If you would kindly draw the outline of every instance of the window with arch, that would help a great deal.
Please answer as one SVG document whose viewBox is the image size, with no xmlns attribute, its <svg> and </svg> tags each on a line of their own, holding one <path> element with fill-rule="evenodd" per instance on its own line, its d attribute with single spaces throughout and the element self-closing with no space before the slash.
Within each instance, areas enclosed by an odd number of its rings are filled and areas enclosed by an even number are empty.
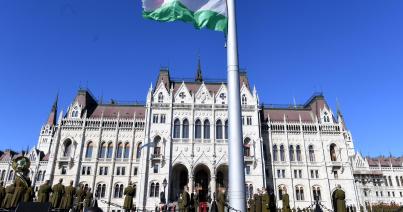
<svg viewBox="0 0 403 212">
<path fill-rule="evenodd" d="M 164 98 L 163 94 L 162 93 L 161 91 L 158 95 L 158 103 L 162 103 Z"/>
<path fill-rule="evenodd" d="M 329 149 L 331 161 L 335 161 L 337 160 L 336 153 L 336 146 L 335 144 L 331 144 L 330 147 L 330 149 Z"/>
<path fill-rule="evenodd" d="M 251 156 L 250 149 L 250 147 L 251 143 L 249 138 L 245 138 L 244 143 L 244 156 L 248 156 L 247 157 Z"/>
<path fill-rule="evenodd" d="M 67 157 L 70 156 L 71 149 L 72 143 L 70 139 L 68 139 L 64 142 L 64 146 L 63 157 Z"/>
<path fill-rule="evenodd" d="M 273 145 L 273 154 L 272 152 L 273 156 L 271 157 L 273 157 L 273 161 L 278 161 L 278 150 L 277 145 Z"/>
<path fill-rule="evenodd" d="M 400 177 L 401 186 L 403 187 L 403 176 Z"/>
<path fill-rule="evenodd" d="M 123 184 L 115 184 L 114 191 L 114 198 L 122 198 L 123 196 Z"/>
<path fill-rule="evenodd" d="M 2 170 L 1 173 L 0 179 L 2 182 L 5 178 L 5 175 L 6 171 L 4 170 Z"/>
<path fill-rule="evenodd" d="M 202 125 L 200 120 L 198 118 L 195 123 L 195 139 L 201 139 L 202 129 Z"/>
<path fill-rule="evenodd" d="M 297 145 L 296 148 L 296 155 L 297 161 L 302 161 L 301 153 L 301 149 L 300 145 Z"/>
<path fill-rule="evenodd" d="M 128 157 L 129 159 L 130 151 L 130 144 L 127 142 L 126 141 L 124 148 L 124 153 L 123 157 L 127 159 Z"/>
<path fill-rule="evenodd" d="M 204 122 L 204 126 L 203 137 L 205 139 L 210 139 L 210 123 L 208 119 L 207 118 Z"/>
<path fill-rule="evenodd" d="M 228 120 L 225 121 L 224 129 L 224 133 L 225 139 L 228 139 Z"/>
<path fill-rule="evenodd" d="M 113 150 L 113 145 L 111 141 L 109 144 L 108 142 L 107 155 L 106 153 L 106 158 L 112 158 Z"/>
<path fill-rule="evenodd" d="M 102 198 L 105 198 L 106 192 L 106 184 L 100 183 L 97 186 L 96 193 L 95 191 L 96 197 Z M 117 195 L 118 197 L 118 194 Z"/>
<path fill-rule="evenodd" d="M 44 181 L 45 177 L 46 171 L 43 171 L 41 181 Z"/>
<path fill-rule="evenodd" d="M 116 158 L 122 158 L 123 154 L 123 143 L 121 142 L 119 142 L 117 148 L 116 154 Z"/>
<path fill-rule="evenodd" d="M 99 158 L 105 158 L 106 154 L 105 156 L 106 152 L 107 146 L 105 142 L 102 142 L 100 147 L 99 154 Z"/>
<path fill-rule="evenodd" d="M 140 141 L 140 144 L 139 142 L 137 146 L 136 159 L 140 159 L 141 155 L 141 147 L 142 143 Z"/>
<path fill-rule="evenodd" d="M 160 186 L 158 182 L 152 182 L 150 185 L 150 195 L 148 196 L 153 197 L 158 197 L 159 195 L 159 188 Z"/>
<path fill-rule="evenodd" d="M 182 134 L 182 138 L 189 138 L 189 121 L 186 119 L 184 119 L 183 122 Z"/>
<path fill-rule="evenodd" d="M 324 116 L 323 119 L 325 123 L 331 122 L 330 121 L 330 119 L 327 112 L 324 112 Z"/>
<path fill-rule="evenodd" d="M 14 172 L 12 169 L 9 173 L 8 177 L 8 181 L 10 181 L 14 180 L 15 175 L 14 177 Z"/>
<path fill-rule="evenodd" d="M 253 198 L 253 185 L 251 184 L 245 184 L 246 198 Z"/>
<path fill-rule="evenodd" d="M 174 124 L 173 134 L 173 138 L 180 138 L 180 123 L 179 119 L 175 119 Z"/>
<path fill-rule="evenodd" d="M 89 141 L 86 147 L 86 151 L 85 156 L 86 158 L 90 158 L 92 157 L 93 149 L 93 142 L 90 141 L 90 143 Z"/>
<path fill-rule="evenodd" d="M 289 153 L 290 161 L 295 161 L 294 149 L 293 145 L 290 145 L 289 148 Z"/>
<path fill-rule="evenodd" d="M 311 162 L 315 162 L 315 154 L 314 150 L 313 145 L 309 145 L 308 150 L 309 148 L 309 159 Z"/>
<path fill-rule="evenodd" d="M 223 127 L 222 122 L 221 120 L 217 120 L 216 123 L 216 139 L 223 139 L 223 133 L 222 135 L 223 131 Z"/>
<path fill-rule="evenodd" d="M 281 161 L 285 161 L 285 152 L 284 145 L 281 145 L 280 148 L 280 159 Z"/>
<path fill-rule="evenodd" d="M 39 171 L 36 178 L 37 181 L 41 181 L 42 177 L 42 171 Z"/>
<path fill-rule="evenodd" d="M 321 191 L 319 186 L 313 186 L 312 190 L 313 194 L 313 197 L 315 201 L 321 201 Z"/>
<path fill-rule="evenodd" d="M 278 194 L 279 200 L 282 200 L 283 198 L 283 196 L 286 192 L 286 186 L 284 185 L 279 185 L 278 188 Z"/>
<path fill-rule="evenodd" d="M 299 201 L 303 201 L 304 199 L 304 194 L 303 187 L 301 186 L 296 186 L 295 188 L 296 196 L 296 200 Z"/>
<path fill-rule="evenodd" d="M 158 136 L 154 138 L 154 146 L 153 153 L 155 156 L 159 156 L 161 154 L 161 150 L 160 145 L 161 137 Z"/>
<path fill-rule="evenodd" d="M 242 105 L 247 105 L 247 98 L 245 94 L 243 94 L 241 100 Z"/>
<path fill-rule="evenodd" d="M 393 182 L 392 181 L 391 176 L 388 176 L 389 181 L 389 185 L 392 186 L 393 186 Z"/>
</svg>

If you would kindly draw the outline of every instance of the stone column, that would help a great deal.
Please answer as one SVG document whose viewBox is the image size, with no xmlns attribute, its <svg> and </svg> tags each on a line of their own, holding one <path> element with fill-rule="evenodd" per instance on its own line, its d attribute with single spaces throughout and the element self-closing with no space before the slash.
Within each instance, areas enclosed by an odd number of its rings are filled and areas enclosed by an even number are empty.
<svg viewBox="0 0 403 212">
<path fill-rule="evenodd" d="M 212 194 L 211 198 L 213 199 L 213 195 L 215 191 L 216 193 L 216 176 L 214 172 L 211 177 L 210 185 L 211 187 L 211 196 Z"/>
</svg>

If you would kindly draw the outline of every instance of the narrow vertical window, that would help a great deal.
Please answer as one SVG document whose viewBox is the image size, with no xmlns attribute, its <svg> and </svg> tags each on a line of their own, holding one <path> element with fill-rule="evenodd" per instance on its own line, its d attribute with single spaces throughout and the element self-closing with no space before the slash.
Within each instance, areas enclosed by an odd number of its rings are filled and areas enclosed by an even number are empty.
<svg viewBox="0 0 403 212">
<path fill-rule="evenodd" d="M 223 139 L 222 131 L 223 129 L 221 128 L 223 128 L 221 120 L 217 120 L 216 125 L 216 139 Z"/>
<path fill-rule="evenodd" d="M 202 127 L 201 122 L 198 118 L 195 123 L 195 139 L 201 139 Z"/>
</svg>

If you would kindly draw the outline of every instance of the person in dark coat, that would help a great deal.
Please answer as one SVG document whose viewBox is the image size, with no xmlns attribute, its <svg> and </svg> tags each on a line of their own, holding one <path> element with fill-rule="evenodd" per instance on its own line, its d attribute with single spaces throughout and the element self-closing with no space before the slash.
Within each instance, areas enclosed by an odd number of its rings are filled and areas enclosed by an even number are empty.
<svg viewBox="0 0 403 212">
<path fill-rule="evenodd" d="M 6 195 L 6 191 L 3 185 L 5 183 L 1 182 L 0 183 L 0 207 L 2 206 L 2 202 L 4 201 Z"/>
<path fill-rule="evenodd" d="M 35 198 L 34 188 L 32 187 L 28 187 L 27 191 L 25 192 L 23 201 L 26 202 L 33 202 L 34 196 Z"/>
<path fill-rule="evenodd" d="M 80 211 L 83 209 L 83 204 L 84 206 L 83 202 L 85 198 L 86 194 L 85 190 L 84 189 L 84 185 L 81 184 L 77 190 L 76 193 L 77 208 L 79 212 Z"/>
<path fill-rule="evenodd" d="M 189 212 L 190 200 L 190 196 L 188 192 L 188 188 L 189 187 L 185 186 L 182 197 L 183 197 L 184 211 L 185 212 Z"/>
<path fill-rule="evenodd" d="M 336 212 L 346 212 L 346 207 L 345 196 L 345 192 L 342 190 L 340 185 L 338 185 L 338 186 L 335 192 L 336 192 L 335 195 L 337 207 Z"/>
<path fill-rule="evenodd" d="M 5 188 L 6 194 L 2 203 L 1 207 L 7 209 L 11 208 L 11 203 L 12 199 L 15 189 L 15 183 L 14 183 L 10 185 Z"/>
<path fill-rule="evenodd" d="M 73 186 L 73 181 L 70 181 L 70 185 L 66 187 L 65 188 L 65 189 L 62 200 L 60 206 L 61 209 L 69 210 L 70 209 L 73 207 L 74 198 L 76 189 Z"/>
<path fill-rule="evenodd" d="M 91 192 L 91 188 L 88 188 L 88 191 L 86 191 L 85 201 L 84 199 L 85 205 L 84 203 L 85 208 L 89 208 L 92 204 L 93 197 L 93 193 Z"/>
<path fill-rule="evenodd" d="M 25 192 L 27 191 L 29 184 L 30 183 L 23 180 L 22 177 L 17 176 L 15 182 L 15 188 L 11 202 L 11 208 L 16 208 L 20 202 L 22 202 L 24 199 Z"/>
<path fill-rule="evenodd" d="M 135 190 L 132 185 L 132 182 L 129 182 L 129 184 L 127 188 L 125 188 L 124 193 L 125 197 L 124 200 L 124 204 L 123 206 L 124 210 L 128 212 L 129 211 L 133 208 L 133 198 L 135 195 Z"/>
<path fill-rule="evenodd" d="M 268 212 L 270 211 L 269 207 L 270 209 L 270 197 L 267 191 L 268 190 L 263 189 L 262 200 L 262 211 L 264 212 Z"/>
<path fill-rule="evenodd" d="M 46 180 L 45 183 L 40 186 L 38 192 L 38 202 L 42 203 L 46 203 L 49 202 L 49 197 L 52 190 L 50 185 L 49 184 L 49 180 Z"/>
<path fill-rule="evenodd" d="M 261 212 L 262 210 L 262 199 L 260 195 L 259 192 L 260 194 L 260 190 L 258 190 L 259 193 L 255 194 L 254 195 L 255 208 L 256 212 Z"/>
<path fill-rule="evenodd" d="M 185 206 L 183 198 L 183 193 L 180 193 L 179 196 L 177 204 L 178 202 L 178 206 L 179 212 L 184 212 L 185 208 Z"/>
<path fill-rule="evenodd" d="M 217 197 L 217 206 L 218 212 L 224 212 L 225 208 L 225 188 L 221 187 L 220 189 L 219 187 L 219 191 Z"/>
<path fill-rule="evenodd" d="M 59 208 L 61 203 L 62 198 L 65 190 L 65 186 L 62 184 L 63 180 L 64 179 L 59 179 L 59 183 L 53 186 L 52 191 L 52 195 L 50 201 L 52 207 L 55 208 Z"/>
</svg>

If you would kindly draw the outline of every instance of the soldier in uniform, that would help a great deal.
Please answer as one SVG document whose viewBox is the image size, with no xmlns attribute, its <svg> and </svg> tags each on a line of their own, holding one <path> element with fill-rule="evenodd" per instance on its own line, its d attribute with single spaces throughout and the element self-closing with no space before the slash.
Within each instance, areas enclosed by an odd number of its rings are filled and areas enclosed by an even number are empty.
<svg viewBox="0 0 403 212">
<path fill-rule="evenodd" d="M 249 208 L 248 207 L 248 212 L 255 212 L 255 202 L 253 198 L 249 198 L 248 202 Z"/>
<path fill-rule="evenodd" d="M 76 192 L 77 210 L 80 211 L 83 209 L 83 202 L 85 198 L 86 194 L 84 189 L 84 185 L 81 184 L 77 190 Z"/>
<path fill-rule="evenodd" d="M 63 184 L 62 185 L 63 179 L 59 179 L 59 183 L 53 186 L 52 191 L 52 196 L 50 202 L 52 207 L 55 208 L 59 208 L 60 206 L 61 201 L 64 193 L 65 188 Z"/>
<path fill-rule="evenodd" d="M 123 207 L 126 212 L 130 211 L 133 207 L 133 198 L 135 194 L 135 191 L 133 187 L 132 186 L 132 182 L 129 182 L 128 186 L 129 187 L 125 188 L 124 193 L 125 196 L 124 203 Z"/>
<path fill-rule="evenodd" d="M 1 208 L 3 200 L 5 199 L 6 193 L 5 189 L 3 185 L 3 182 L 0 182 L 0 208 Z"/>
<path fill-rule="evenodd" d="M 268 190 L 263 189 L 262 200 L 262 211 L 264 212 L 268 212 L 270 211 L 269 206 L 270 208 L 270 197 L 267 191 Z"/>
<path fill-rule="evenodd" d="M 289 195 L 286 193 L 284 193 L 282 199 L 283 206 L 283 210 L 281 211 L 285 212 L 289 212 L 291 211 L 289 203 Z M 286 192 L 285 190 L 284 192 Z"/>
<path fill-rule="evenodd" d="M 11 204 L 11 208 L 16 208 L 20 202 L 24 200 L 24 195 L 28 188 L 28 184 L 22 178 L 18 177 L 16 177 L 15 184 L 15 188 L 14 193 L 12 197 Z"/>
<path fill-rule="evenodd" d="M 254 194 L 255 208 L 256 212 L 262 212 L 262 199 L 259 193 L 260 193 L 260 190 L 258 190 L 258 193 Z"/>
<path fill-rule="evenodd" d="M 27 191 L 25 192 L 23 201 L 26 202 L 32 202 L 35 195 L 33 187 L 28 187 Z"/>
<path fill-rule="evenodd" d="M 68 210 L 72 208 L 73 206 L 74 199 L 75 193 L 75 188 L 73 186 L 73 181 L 70 181 L 70 182 L 69 186 L 65 187 L 65 189 L 60 207 L 62 209 Z"/>
<path fill-rule="evenodd" d="M 200 211 L 199 210 L 199 196 L 197 192 L 194 192 L 194 207 L 196 212 Z"/>
<path fill-rule="evenodd" d="M 185 208 L 183 197 L 183 193 L 180 193 L 178 201 L 178 206 L 179 212 L 184 212 Z"/>
<path fill-rule="evenodd" d="M 345 194 L 346 193 L 342 190 L 340 185 L 339 184 L 335 192 L 336 204 L 337 205 L 336 208 L 337 209 L 336 212 L 346 212 Z"/>
<path fill-rule="evenodd" d="M 15 185 L 14 183 L 10 185 L 5 188 L 6 194 L 2 203 L 2 208 L 8 209 L 11 208 L 11 203 L 12 199 L 15 189 Z"/>
<path fill-rule="evenodd" d="M 46 180 L 45 183 L 40 186 L 38 192 L 38 202 L 43 203 L 49 202 L 49 196 L 52 190 L 50 185 L 49 184 L 49 180 Z"/>
<path fill-rule="evenodd" d="M 87 208 L 91 206 L 92 204 L 93 197 L 93 193 L 91 192 L 91 188 L 88 188 L 88 191 L 86 192 L 85 201 L 84 199 L 85 204 L 85 208 Z"/>
<path fill-rule="evenodd" d="M 188 192 L 188 187 L 186 186 L 185 185 L 184 189 L 182 197 L 183 197 L 184 211 L 185 212 L 189 212 L 190 200 L 190 196 Z"/>
<path fill-rule="evenodd" d="M 225 204 L 225 189 L 226 188 L 223 187 L 219 188 L 219 190 L 217 198 L 217 206 L 218 212 L 224 212 Z"/>
</svg>

